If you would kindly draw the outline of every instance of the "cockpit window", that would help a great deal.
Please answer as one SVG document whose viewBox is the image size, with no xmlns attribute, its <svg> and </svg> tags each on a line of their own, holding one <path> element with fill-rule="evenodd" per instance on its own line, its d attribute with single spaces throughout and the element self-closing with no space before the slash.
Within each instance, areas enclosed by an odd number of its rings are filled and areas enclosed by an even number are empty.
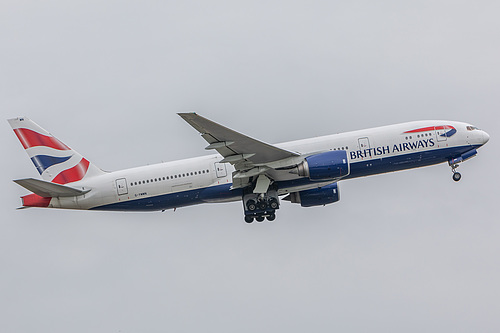
<svg viewBox="0 0 500 333">
<path fill-rule="evenodd" d="M 466 127 L 468 131 L 478 130 L 480 129 L 474 126 L 468 126 Z"/>
</svg>

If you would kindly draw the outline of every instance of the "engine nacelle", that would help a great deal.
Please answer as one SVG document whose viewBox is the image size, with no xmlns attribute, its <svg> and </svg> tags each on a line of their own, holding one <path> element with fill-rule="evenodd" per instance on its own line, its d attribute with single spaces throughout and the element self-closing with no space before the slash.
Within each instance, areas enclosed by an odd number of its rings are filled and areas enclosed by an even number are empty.
<svg viewBox="0 0 500 333">
<path fill-rule="evenodd" d="M 337 182 L 320 188 L 314 189 L 291 193 L 289 197 L 282 199 L 285 200 L 289 200 L 293 203 L 300 203 L 302 207 L 322 206 L 336 202 L 340 200 L 340 196 L 338 187 Z"/>
<path fill-rule="evenodd" d="M 305 159 L 302 163 L 297 166 L 297 172 L 299 176 L 306 177 L 312 180 L 326 180 L 339 178 L 348 175 L 350 171 L 349 168 L 349 164 L 346 151 L 342 150 L 338 150 L 336 151 L 331 151 L 318 154 L 307 157 Z"/>
</svg>

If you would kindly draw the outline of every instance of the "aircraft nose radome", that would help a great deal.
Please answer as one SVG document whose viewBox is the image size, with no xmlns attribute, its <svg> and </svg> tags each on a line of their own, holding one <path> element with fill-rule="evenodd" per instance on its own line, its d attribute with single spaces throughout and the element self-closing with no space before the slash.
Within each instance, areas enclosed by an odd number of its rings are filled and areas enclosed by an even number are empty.
<svg viewBox="0 0 500 333">
<path fill-rule="evenodd" d="M 484 131 L 483 132 L 483 144 L 485 144 L 489 141 L 490 137 L 489 134 Z"/>
</svg>

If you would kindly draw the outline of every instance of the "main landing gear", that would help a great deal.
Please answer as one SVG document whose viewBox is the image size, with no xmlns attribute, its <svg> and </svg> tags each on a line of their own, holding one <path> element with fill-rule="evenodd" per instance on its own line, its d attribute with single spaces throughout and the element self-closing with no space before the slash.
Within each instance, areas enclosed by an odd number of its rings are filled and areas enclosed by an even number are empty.
<svg viewBox="0 0 500 333">
<path fill-rule="evenodd" d="M 265 218 L 266 219 L 271 222 L 272 221 L 274 221 L 276 217 L 275 213 L 271 213 L 268 215 L 254 215 L 256 216 L 250 215 L 245 215 L 245 222 L 250 223 L 251 223 L 255 220 L 254 219 L 258 222 L 263 222 Z"/>
<path fill-rule="evenodd" d="M 243 196 L 243 202 L 245 213 L 245 222 L 251 223 L 255 220 L 258 222 L 262 222 L 266 219 L 269 221 L 274 221 L 276 217 L 275 211 L 279 208 L 279 199 L 276 190 L 269 190 L 267 193 L 263 194 L 248 193 Z"/>
</svg>

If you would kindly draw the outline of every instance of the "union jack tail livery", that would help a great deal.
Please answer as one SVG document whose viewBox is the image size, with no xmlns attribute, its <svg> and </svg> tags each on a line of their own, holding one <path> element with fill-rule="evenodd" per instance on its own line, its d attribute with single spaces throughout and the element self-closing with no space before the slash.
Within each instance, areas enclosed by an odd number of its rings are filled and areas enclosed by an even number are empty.
<svg viewBox="0 0 500 333">
<path fill-rule="evenodd" d="M 81 180 L 87 176 L 97 175 L 103 172 L 92 164 L 80 154 L 63 143 L 33 121 L 25 117 L 21 117 L 8 120 L 14 131 L 43 180 L 49 181 L 53 183 L 62 184 L 72 183 Z"/>
</svg>

